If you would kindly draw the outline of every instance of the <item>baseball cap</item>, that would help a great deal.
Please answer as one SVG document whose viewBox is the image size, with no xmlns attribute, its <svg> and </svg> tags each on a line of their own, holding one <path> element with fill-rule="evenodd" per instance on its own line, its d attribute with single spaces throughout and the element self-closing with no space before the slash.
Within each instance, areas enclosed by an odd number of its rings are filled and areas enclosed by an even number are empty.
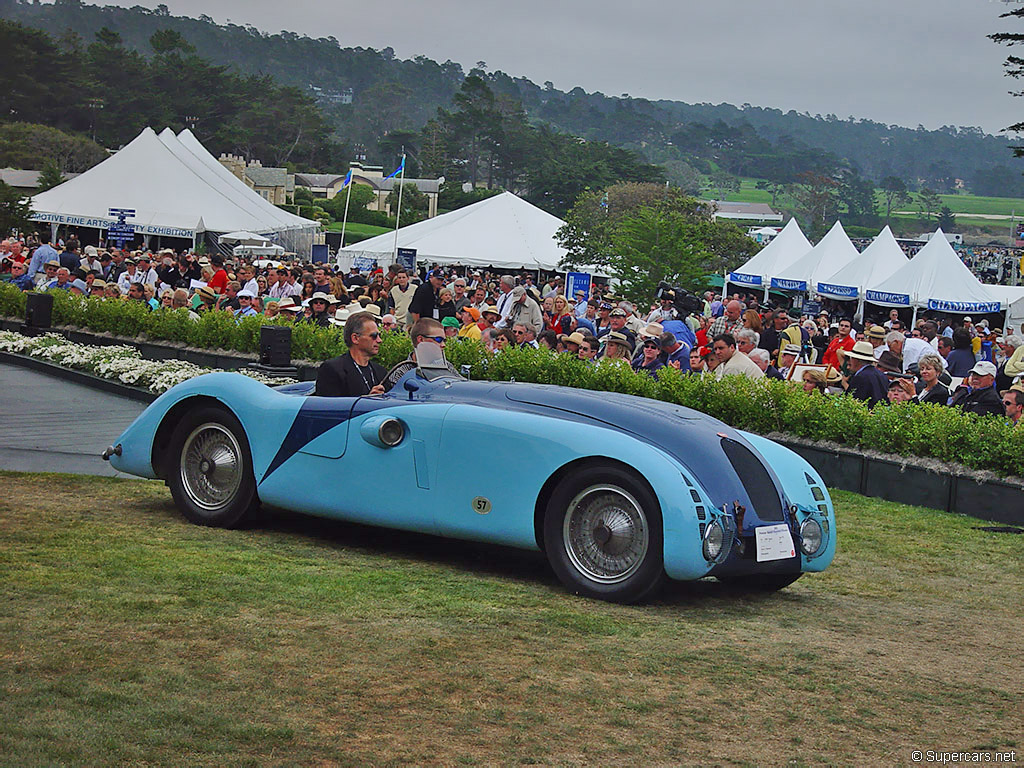
<svg viewBox="0 0 1024 768">
<path fill-rule="evenodd" d="M 523 297 L 526 293 L 526 288 L 522 286 L 516 286 L 511 292 L 512 297 L 516 299 Z"/>
<path fill-rule="evenodd" d="M 990 375 L 995 376 L 997 373 L 997 368 L 992 362 L 982 360 L 976 363 L 969 373 L 983 375 Z"/>
<path fill-rule="evenodd" d="M 612 309 L 612 305 L 610 303 L 602 301 L 599 305 L 599 309 L 605 311 L 610 310 Z"/>
<path fill-rule="evenodd" d="M 235 295 L 240 298 L 243 297 L 251 298 L 255 298 L 255 294 L 251 291 L 244 288 Z"/>
<path fill-rule="evenodd" d="M 84 280 L 80 279 L 75 279 L 71 284 L 73 288 L 75 288 L 84 292 L 88 291 L 88 285 Z"/>
<path fill-rule="evenodd" d="M 470 306 L 465 306 L 462 311 L 468 313 L 474 321 L 479 321 L 481 317 L 481 313 L 477 308 Z"/>
<path fill-rule="evenodd" d="M 622 308 L 617 308 L 611 311 L 611 317 L 627 317 L 626 313 Z"/>
<path fill-rule="evenodd" d="M 441 322 L 442 326 L 446 328 L 459 328 L 461 325 L 455 317 L 450 316 L 444 318 Z"/>
<path fill-rule="evenodd" d="M 429 278 L 435 278 L 444 279 L 445 277 L 444 271 L 438 268 L 430 271 L 427 276 L 429 280 Z"/>
</svg>

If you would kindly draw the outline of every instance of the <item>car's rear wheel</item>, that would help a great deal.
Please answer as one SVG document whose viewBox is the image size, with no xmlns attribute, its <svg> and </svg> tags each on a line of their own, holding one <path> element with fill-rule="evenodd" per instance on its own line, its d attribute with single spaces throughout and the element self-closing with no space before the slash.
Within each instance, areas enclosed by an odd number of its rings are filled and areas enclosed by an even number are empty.
<svg viewBox="0 0 1024 768">
<path fill-rule="evenodd" d="M 186 518 L 196 524 L 229 528 L 244 523 L 258 506 L 250 449 L 243 428 L 234 415 L 222 408 L 207 406 L 188 413 L 178 424 L 172 434 L 168 454 L 167 483 L 176 504 Z"/>
<path fill-rule="evenodd" d="M 719 577 L 720 580 L 732 589 L 766 593 L 779 591 L 793 583 L 801 577 L 803 573 L 793 573 L 791 574 L 754 574 L 736 577 Z"/>
<path fill-rule="evenodd" d="M 652 594 L 660 584 L 664 576 L 662 547 L 663 537 L 660 509 L 650 489 L 626 469 L 610 466 L 593 466 L 570 475 L 557 486 L 549 501 L 544 519 L 544 544 L 550 563 L 557 576 L 573 592 L 590 597 L 621 603 L 636 602 Z"/>
</svg>

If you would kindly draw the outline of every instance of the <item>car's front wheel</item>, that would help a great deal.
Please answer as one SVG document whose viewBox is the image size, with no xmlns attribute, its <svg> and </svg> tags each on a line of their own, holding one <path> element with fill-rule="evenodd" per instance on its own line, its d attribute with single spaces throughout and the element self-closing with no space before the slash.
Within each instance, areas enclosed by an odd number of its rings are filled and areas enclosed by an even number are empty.
<svg viewBox="0 0 1024 768">
<path fill-rule="evenodd" d="M 549 561 L 557 576 L 573 592 L 590 597 L 621 603 L 636 602 L 652 594 L 660 584 L 664 576 L 662 547 L 663 538 L 660 508 L 651 490 L 624 468 L 610 466 L 593 466 L 571 475 L 557 486 L 549 501 L 544 519 L 544 542 Z"/>
<path fill-rule="evenodd" d="M 229 528 L 242 524 L 258 505 L 250 450 L 243 428 L 233 414 L 219 407 L 204 407 L 188 413 L 177 425 L 172 435 L 168 457 L 167 483 L 176 504 L 188 520 L 196 524 Z"/>
</svg>

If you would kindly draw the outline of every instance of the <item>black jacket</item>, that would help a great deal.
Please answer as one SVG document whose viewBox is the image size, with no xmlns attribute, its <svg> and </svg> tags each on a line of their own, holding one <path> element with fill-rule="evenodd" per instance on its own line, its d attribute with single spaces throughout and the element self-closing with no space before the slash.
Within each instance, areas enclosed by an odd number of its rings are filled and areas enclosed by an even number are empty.
<svg viewBox="0 0 1024 768">
<path fill-rule="evenodd" d="M 858 399 L 868 401 L 870 406 L 887 399 L 889 383 L 888 377 L 873 365 L 868 365 L 858 370 L 849 380 L 848 393 Z"/>
<path fill-rule="evenodd" d="M 966 387 L 959 387 L 954 394 L 950 405 L 959 407 L 966 412 L 980 414 L 992 414 L 1001 416 L 1005 413 L 999 393 L 993 388 L 970 390 Z"/>
<path fill-rule="evenodd" d="M 318 369 L 315 391 L 316 396 L 354 397 L 368 394 L 373 385 L 380 383 L 388 372 L 380 365 L 371 359 L 368 367 L 358 368 L 348 352 L 342 355 L 323 362 Z"/>
<path fill-rule="evenodd" d="M 949 390 L 942 383 L 938 383 L 923 397 L 919 394 L 917 398 L 919 403 L 935 403 L 943 405 L 947 405 L 950 395 Z"/>
</svg>

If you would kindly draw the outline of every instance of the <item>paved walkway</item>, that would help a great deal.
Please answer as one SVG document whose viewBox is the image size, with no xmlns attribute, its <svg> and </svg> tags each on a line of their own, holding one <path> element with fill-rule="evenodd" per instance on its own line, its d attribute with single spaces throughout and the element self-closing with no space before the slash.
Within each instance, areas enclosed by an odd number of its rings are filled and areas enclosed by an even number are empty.
<svg viewBox="0 0 1024 768">
<path fill-rule="evenodd" d="M 0 470 L 60 472 L 111 476 L 119 475 L 99 456 L 145 408 L 146 404 L 16 366 L 0 363 Z"/>
</svg>

